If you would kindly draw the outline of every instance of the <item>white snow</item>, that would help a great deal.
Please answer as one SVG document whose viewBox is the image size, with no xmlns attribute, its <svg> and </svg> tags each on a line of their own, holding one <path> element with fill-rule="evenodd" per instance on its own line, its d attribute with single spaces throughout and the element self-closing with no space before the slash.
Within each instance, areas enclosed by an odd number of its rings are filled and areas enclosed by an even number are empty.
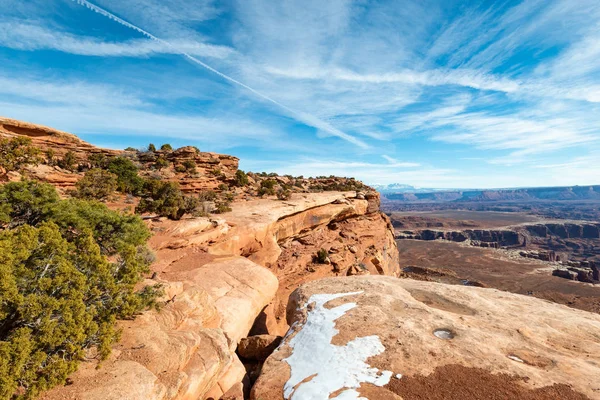
<svg viewBox="0 0 600 400">
<path fill-rule="evenodd" d="M 284 398 L 295 400 L 329 400 L 331 393 L 344 389 L 334 398 L 340 400 L 366 400 L 355 390 L 364 381 L 378 386 L 382 386 L 388 383 L 392 375 L 392 371 L 380 371 L 365 363 L 367 358 L 383 353 L 385 349 L 377 335 L 356 338 L 343 346 L 332 345 L 331 341 L 338 331 L 335 327 L 335 321 L 357 305 L 351 302 L 331 309 L 323 307 L 328 301 L 342 297 L 361 294 L 361 292 L 334 294 L 317 294 L 310 297 L 307 304 L 314 303 L 314 308 L 308 312 L 306 324 L 288 343 L 292 350 L 292 355 L 284 360 L 290 365 L 291 375 L 284 387 Z"/>
<path fill-rule="evenodd" d="M 518 357 L 513 355 L 508 355 L 510 356 L 506 356 L 510 359 L 517 362 L 524 363 L 524 361 Z"/>
</svg>

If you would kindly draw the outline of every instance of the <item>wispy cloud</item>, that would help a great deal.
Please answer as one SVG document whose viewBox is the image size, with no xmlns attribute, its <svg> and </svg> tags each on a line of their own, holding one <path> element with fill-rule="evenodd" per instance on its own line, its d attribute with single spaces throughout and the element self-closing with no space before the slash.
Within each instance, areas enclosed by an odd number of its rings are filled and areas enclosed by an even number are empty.
<svg viewBox="0 0 600 400">
<path fill-rule="evenodd" d="M 394 2 L 390 1 L 307 0 L 302 2 L 183 0 L 99 0 L 78 2 L 100 12 L 100 16 L 63 0 L 0 1 L 0 50 L 10 55 L 1 67 L 0 92 L 3 96 L 2 111 L 66 129 L 90 127 L 90 133 L 168 135 L 180 138 L 197 136 L 218 150 L 234 146 L 245 150 L 250 163 L 265 164 L 264 158 L 275 159 L 282 172 L 355 175 L 374 183 L 404 182 L 420 186 L 454 187 L 459 186 L 481 187 L 491 179 L 495 187 L 557 182 L 561 164 L 569 174 L 591 178 L 584 162 L 600 152 L 600 4 L 595 0 L 566 1 L 524 0 L 518 2 L 472 3 L 454 8 L 439 0 Z M 68 53 L 72 67 L 42 49 Z M 171 55 L 181 55 L 193 64 L 182 63 Z M 463 171 L 479 161 L 478 171 Z M 261 154 L 246 149 L 265 148 Z"/>
<path fill-rule="evenodd" d="M 178 40 L 173 42 L 173 46 L 179 50 L 159 42 L 147 39 L 135 39 L 122 42 L 109 42 L 93 37 L 83 37 L 64 32 L 50 30 L 38 25 L 19 22 L 0 22 L 0 45 L 9 48 L 28 51 L 43 50 L 54 50 L 78 55 L 108 57 L 147 57 L 159 54 L 178 54 L 183 51 L 195 56 L 223 59 L 233 54 L 234 50 L 229 47 L 209 44 L 196 41 Z"/>
</svg>

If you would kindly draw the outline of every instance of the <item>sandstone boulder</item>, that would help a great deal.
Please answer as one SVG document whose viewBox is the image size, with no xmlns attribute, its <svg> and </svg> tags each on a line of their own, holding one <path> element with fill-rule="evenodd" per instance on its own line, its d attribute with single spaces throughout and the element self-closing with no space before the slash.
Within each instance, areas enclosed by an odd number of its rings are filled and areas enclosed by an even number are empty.
<svg viewBox="0 0 600 400">
<path fill-rule="evenodd" d="M 567 399 L 598 398 L 600 366 L 600 315 L 577 310 L 534 298 L 488 289 L 447 285 L 381 276 L 328 278 L 303 285 L 292 294 L 288 309 L 288 316 L 291 327 L 283 342 L 264 364 L 261 375 L 252 390 L 251 399 L 328 399 L 332 398 L 409 399 Z"/>
<path fill-rule="evenodd" d="M 240 356 L 246 359 L 253 360 L 265 360 L 277 347 L 281 343 L 282 337 L 278 336 L 264 334 L 262 335 L 256 335 L 245 338 L 243 338 L 238 346 L 237 351 Z"/>
</svg>

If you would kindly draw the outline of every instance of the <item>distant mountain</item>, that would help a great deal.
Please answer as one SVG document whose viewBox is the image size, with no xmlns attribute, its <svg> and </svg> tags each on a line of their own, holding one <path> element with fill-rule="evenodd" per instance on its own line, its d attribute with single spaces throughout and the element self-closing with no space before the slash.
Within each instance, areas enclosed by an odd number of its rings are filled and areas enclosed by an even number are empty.
<svg viewBox="0 0 600 400">
<path fill-rule="evenodd" d="M 594 186 L 583 186 L 561 187 L 506 189 L 489 190 L 491 189 L 449 190 L 421 189 L 413 191 L 387 190 L 379 190 L 386 199 L 405 202 L 482 202 L 505 201 L 529 201 L 552 200 L 600 200 L 600 185 Z"/>
<path fill-rule="evenodd" d="M 390 193 L 426 193 L 435 192 L 443 190 L 449 190 L 447 189 L 421 188 L 415 187 L 407 184 L 393 183 L 395 184 L 383 185 L 369 185 L 374 188 L 378 191 L 383 194 Z"/>
</svg>

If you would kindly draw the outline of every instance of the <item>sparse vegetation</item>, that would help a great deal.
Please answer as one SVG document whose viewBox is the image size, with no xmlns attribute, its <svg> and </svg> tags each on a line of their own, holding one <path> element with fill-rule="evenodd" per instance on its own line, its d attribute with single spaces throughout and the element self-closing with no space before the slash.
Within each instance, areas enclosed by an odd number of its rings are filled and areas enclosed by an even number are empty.
<svg viewBox="0 0 600 400">
<path fill-rule="evenodd" d="M 130 318 L 154 303 L 159 287 L 150 287 L 136 292 L 134 288 L 154 258 L 145 244 L 150 234 L 139 217 L 112 212 L 101 203 L 79 200 L 60 200 L 52 185 L 29 181 L 4 184 L 0 189 L 0 222 L 0 293 L 0 399 L 29 399 L 35 397 L 39 392 L 64 383 L 68 375 L 76 370 L 78 363 L 94 349 L 100 359 L 107 357 L 112 343 L 119 337 L 114 325 L 116 318 Z"/>
<path fill-rule="evenodd" d="M 148 146 L 147 151 L 152 152 L 156 152 L 157 150 L 155 145 L 151 143 Z"/>
<path fill-rule="evenodd" d="M 154 167 L 159 171 L 169 166 L 170 163 L 169 162 L 166 158 L 162 157 L 158 157 L 155 162 Z"/>
<path fill-rule="evenodd" d="M 292 195 L 292 191 L 288 189 L 280 188 L 277 192 L 277 198 L 280 200 L 288 200 L 290 199 Z"/>
<path fill-rule="evenodd" d="M 258 196 L 262 197 L 266 195 L 274 195 L 276 194 L 275 189 L 276 181 L 272 179 L 266 179 L 261 182 L 261 185 L 257 192 Z"/>
<path fill-rule="evenodd" d="M 169 144 L 163 144 L 160 149 L 163 151 L 173 151 L 173 149 L 171 145 Z"/>
<path fill-rule="evenodd" d="M 80 198 L 89 199 L 103 200 L 107 198 L 117 190 L 117 176 L 111 172 L 103 170 L 99 168 L 95 168 L 86 172 L 83 178 L 78 181 L 76 185 L 77 189 L 76 196 Z"/>
<path fill-rule="evenodd" d="M 142 197 L 136 209 L 136 213 L 154 213 L 175 220 L 181 219 L 185 214 L 192 213 L 198 207 L 199 199 L 191 196 L 185 196 L 180 189 L 178 183 L 151 179 L 144 182 Z"/>
<path fill-rule="evenodd" d="M 321 248 L 313 258 L 315 263 L 322 264 L 326 264 L 328 259 L 328 253 L 325 249 Z"/>
<path fill-rule="evenodd" d="M 182 164 L 185 170 L 185 172 L 192 174 L 197 172 L 196 166 L 197 167 L 196 163 L 192 160 L 185 160 Z"/>
<path fill-rule="evenodd" d="M 58 160 L 57 164 L 60 168 L 73 172 L 77 169 L 77 160 L 74 152 L 73 152 L 69 150 L 62 158 Z"/>
<path fill-rule="evenodd" d="M 19 171 L 24 167 L 30 165 L 38 165 L 41 161 L 39 149 L 32 146 L 32 142 L 30 138 L 22 137 L 16 137 L 9 139 L 0 139 L 0 169 L 2 169 L 5 174 L 12 171 Z"/>
<path fill-rule="evenodd" d="M 235 185 L 239 187 L 243 187 L 248 185 L 249 183 L 248 175 L 242 170 L 238 169 L 236 172 L 235 177 Z"/>
</svg>

